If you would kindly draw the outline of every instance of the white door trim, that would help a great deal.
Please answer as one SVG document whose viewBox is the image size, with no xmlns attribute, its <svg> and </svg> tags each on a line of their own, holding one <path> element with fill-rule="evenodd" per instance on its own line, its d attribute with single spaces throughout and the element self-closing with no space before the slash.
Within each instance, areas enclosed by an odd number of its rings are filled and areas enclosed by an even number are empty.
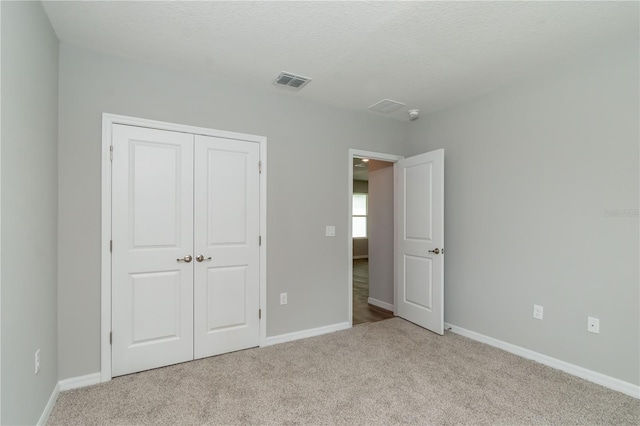
<svg viewBox="0 0 640 426">
<path fill-rule="evenodd" d="M 348 248 L 347 252 L 348 258 L 348 318 L 349 326 L 353 327 L 353 264 L 352 259 L 353 249 L 351 212 L 352 214 L 353 174 L 353 158 L 366 158 L 390 162 L 394 163 L 404 158 L 403 156 L 376 152 L 353 149 L 349 149 L 348 156 L 348 210 L 349 218 L 347 226 L 347 240 Z"/>
<path fill-rule="evenodd" d="M 101 363 L 100 382 L 106 382 L 111 380 L 111 347 L 110 343 L 111 321 L 111 259 L 110 244 L 112 232 L 111 202 L 112 178 L 110 154 L 110 149 L 112 137 L 112 125 L 119 124 L 200 135 L 255 142 L 259 143 L 260 151 L 261 172 L 259 193 L 260 201 L 260 234 L 262 238 L 262 243 L 260 247 L 260 285 L 260 307 L 262 314 L 260 325 L 260 346 L 266 346 L 266 285 L 267 235 L 266 231 L 267 179 L 267 137 L 218 130 L 151 120 L 107 113 L 103 113 L 102 124 L 102 181 L 101 210 L 101 324 L 100 337 L 101 347 L 100 351 Z"/>
</svg>

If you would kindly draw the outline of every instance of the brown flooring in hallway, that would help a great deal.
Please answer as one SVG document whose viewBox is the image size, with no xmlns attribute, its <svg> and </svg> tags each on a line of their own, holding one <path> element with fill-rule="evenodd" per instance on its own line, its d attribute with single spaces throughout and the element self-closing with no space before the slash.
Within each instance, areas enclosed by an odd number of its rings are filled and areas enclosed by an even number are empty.
<svg viewBox="0 0 640 426">
<path fill-rule="evenodd" d="M 353 326 L 364 323 L 375 322 L 394 317 L 393 313 L 378 307 L 368 304 L 369 292 L 369 276 L 368 259 L 353 259 Z"/>
</svg>

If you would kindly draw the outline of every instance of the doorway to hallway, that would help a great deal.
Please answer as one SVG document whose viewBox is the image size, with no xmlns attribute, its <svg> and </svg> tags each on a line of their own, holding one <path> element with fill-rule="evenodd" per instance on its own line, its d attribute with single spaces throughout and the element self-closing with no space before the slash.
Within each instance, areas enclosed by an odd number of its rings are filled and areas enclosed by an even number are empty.
<svg viewBox="0 0 640 426">
<path fill-rule="evenodd" d="M 394 260 L 393 185 L 393 166 L 395 158 L 380 158 L 373 155 L 369 156 L 362 151 L 351 157 L 351 222 L 350 233 L 351 269 L 350 274 L 351 286 L 352 324 L 355 325 L 383 320 L 394 316 L 394 287 L 393 264 Z"/>
<path fill-rule="evenodd" d="M 384 309 L 393 310 L 394 314 L 440 335 L 444 334 L 444 150 L 440 149 L 404 158 L 392 155 L 349 149 L 349 210 L 352 217 L 348 225 L 348 243 L 349 265 L 348 275 L 349 319 L 353 325 L 353 301 L 354 293 L 353 260 L 356 256 L 356 239 L 362 236 L 364 228 L 366 238 L 373 240 L 375 232 L 385 244 L 368 243 L 367 257 L 369 261 L 369 294 L 368 303 Z M 385 212 L 375 224 L 372 215 L 378 208 L 370 207 L 374 200 L 372 188 L 372 164 L 380 164 L 381 180 L 391 190 L 378 192 L 391 197 L 382 196 L 376 204 Z M 367 188 L 366 206 L 362 214 L 362 202 L 355 191 L 356 177 L 356 160 L 366 162 L 370 169 Z"/>
</svg>

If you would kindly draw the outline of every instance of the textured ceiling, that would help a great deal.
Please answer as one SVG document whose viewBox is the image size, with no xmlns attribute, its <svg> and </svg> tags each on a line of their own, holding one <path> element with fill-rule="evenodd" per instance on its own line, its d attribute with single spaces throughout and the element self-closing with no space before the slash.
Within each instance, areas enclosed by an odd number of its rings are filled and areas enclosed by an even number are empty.
<svg viewBox="0 0 640 426">
<path fill-rule="evenodd" d="M 217 75 L 258 87 L 345 108 L 365 111 L 368 106 L 384 98 L 405 102 L 408 107 L 387 116 L 407 120 L 407 108 L 419 108 L 424 113 L 512 82 L 564 58 L 613 43 L 624 36 L 638 36 L 638 2 L 181 2 L 128 1 L 124 2 L 44 2 L 45 9 L 59 38 L 63 42 L 160 65 Z M 310 77 L 314 80 L 298 93 L 272 85 L 273 80 L 282 70 Z"/>
</svg>

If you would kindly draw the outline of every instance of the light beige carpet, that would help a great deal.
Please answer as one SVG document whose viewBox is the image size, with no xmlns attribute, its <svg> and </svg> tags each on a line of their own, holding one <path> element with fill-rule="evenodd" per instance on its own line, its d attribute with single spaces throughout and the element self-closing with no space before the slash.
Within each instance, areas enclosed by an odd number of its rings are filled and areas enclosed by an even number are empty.
<svg viewBox="0 0 640 426">
<path fill-rule="evenodd" d="M 441 337 L 398 318 L 394 318 L 327 335 L 269 347 L 238 352 L 117 378 L 108 383 L 61 393 L 49 421 L 49 425 L 138 424 L 410 424 L 506 424 L 510 425 L 531 424 L 640 424 L 640 401 L 539 364 L 451 333 Z"/>
</svg>

